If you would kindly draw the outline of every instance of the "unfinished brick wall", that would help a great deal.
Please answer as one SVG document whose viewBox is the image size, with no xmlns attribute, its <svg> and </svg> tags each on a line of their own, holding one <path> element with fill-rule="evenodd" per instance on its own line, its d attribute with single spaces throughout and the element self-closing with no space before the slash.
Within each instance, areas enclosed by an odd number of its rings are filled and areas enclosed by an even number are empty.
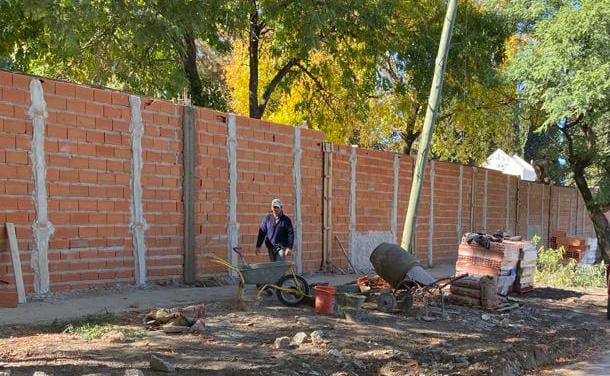
<svg viewBox="0 0 610 376">
<path fill-rule="evenodd" d="M 184 274 L 183 131 L 183 106 L 156 99 L 142 98 L 140 107 L 134 110 L 126 93 L 41 78 L 47 109 L 44 140 L 49 221 L 55 230 L 49 241 L 48 264 L 51 292 L 109 284 L 135 282 L 137 260 L 134 243 L 134 154 L 131 124 L 136 110 L 141 112 L 143 131 L 141 142 L 142 167 L 141 176 L 145 264 L 145 281 L 181 280 Z M 317 270 L 322 263 L 323 133 L 204 109 L 195 108 L 196 159 L 195 182 L 195 269 L 197 278 L 226 272 L 225 268 L 209 261 L 210 254 L 230 259 L 230 232 L 228 208 L 235 206 L 237 239 L 251 262 L 266 260 L 265 254 L 255 257 L 254 248 L 261 216 L 268 211 L 271 198 L 279 197 L 296 226 L 296 213 L 300 209 L 301 246 L 299 260 L 303 270 Z M 415 239 L 415 253 L 424 265 L 455 261 L 458 242 L 463 231 L 504 229 L 520 235 L 540 234 L 545 242 L 556 228 L 577 236 L 593 236 L 593 230 L 582 201 L 576 189 L 523 182 L 494 171 L 437 161 L 427 165 Z M 332 238 L 329 261 L 342 268 L 348 267 L 339 242 L 352 260 L 364 260 L 378 241 L 401 241 L 414 161 L 412 157 L 333 144 L 332 205 Z M 31 76 L 0 71 L 0 225 L 10 221 L 16 225 L 26 292 L 35 293 L 31 259 L 35 251 L 32 226 L 37 214 L 32 193 L 35 188 L 31 156 L 33 120 L 29 114 Z M 0 278 L 13 279 L 5 228 L 0 231 Z M 230 119 L 235 119 L 236 179 L 231 186 L 228 141 Z M 234 203 L 229 195 L 232 185 L 237 192 Z"/>
</svg>

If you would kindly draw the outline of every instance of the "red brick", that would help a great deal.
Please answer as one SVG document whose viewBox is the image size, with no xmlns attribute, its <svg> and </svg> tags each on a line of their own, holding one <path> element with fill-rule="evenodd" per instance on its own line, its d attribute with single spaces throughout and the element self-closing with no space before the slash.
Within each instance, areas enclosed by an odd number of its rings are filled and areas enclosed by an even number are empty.
<svg viewBox="0 0 610 376">
<path fill-rule="evenodd" d="M 109 119 L 105 118 L 96 118 L 95 121 L 95 128 L 103 130 L 113 130 L 113 121 Z"/>
<path fill-rule="evenodd" d="M 100 104 L 93 102 L 86 102 L 85 104 L 85 108 L 88 115 L 95 116 L 103 116 L 103 106 Z"/>
<path fill-rule="evenodd" d="M 29 98 L 26 91 L 15 89 L 8 88 L 4 87 L 6 88 L 2 88 L 2 99 L 7 102 L 11 102 L 17 104 L 25 104 L 29 103 Z"/>
<path fill-rule="evenodd" d="M 76 98 L 87 101 L 89 100 L 93 100 L 93 91 L 91 88 L 83 86 L 77 86 L 75 87 L 76 91 Z"/>
<path fill-rule="evenodd" d="M 116 104 L 125 106 L 129 106 L 129 98 L 128 94 L 119 92 L 112 92 L 111 94 L 112 100 L 112 104 Z"/>
<path fill-rule="evenodd" d="M 87 116 L 78 116 L 77 119 L 77 125 L 90 128 L 95 128 L 95 118 Z"/>
<path fill-rule="evenodd" d="M 10 87 L 12 87 L 13 81 L 13 73 L 1 70 L 0 71 L 0 85 Z"/>
<path fill-rule="evenodd" d="M 66 126 L 60 125 L 48 124 L 46 127 L 46 132 L 48 137 L 53 137 L 64 138 L 64 139 L 68 137 L 68 129 Z"/>
<path fill-rule="evenodd" d="M 3 127 L 5 132 L 10 133 L 21 134 L 25 134 L 26 132 L 26 121 L 22 120 L 10 119 L 4 119 L 4 125 Z"/>
<path fill-rule="evenodd" d="M 68 128 L 68 138 L 71 140 L 82 140 L 82 141 L 86 140 L 86 131 L 84 130 L 73 128 Z"/>
<path fill-rule="evenodd" d="M 76 93 L 75 86 L 72 84 L 61 82 L 56 82 L 55 87 L 55 93 L 60 96 L 68 97 L 73 98 L 71 97 L 75 97 Z"/>
<path fill-rule="evenodd" d="M 45 95 L 45 102 L 46 100 L 48 110 L 66 110 L 67 108 L 66 98 L 56 96 L 52 95 Z"/>
<path fill-rule="evenodd" d="M 4 134 L 0 135 L 0 149 L 14 149 L 16 144 L 16 139 L 14 135 L 11 135 Z"/>
<path fill-rule="evenodd" d="M 14 106 L 8 103 L 0 103 L 0 116 L 11 117 L 15 116 L 14 115 Z"/>
<path fill-rule="evenodd" d="M 77 117 L 76 115 L 64 112 L 59 112 L 57 113 L 56 114 L 56 122 L 61 124 L 68 125 L 77 125 Z"/>
<path fill-rule="evenodd" d="M 86 111 L 86 102 L 82 100 L 76 99 L 68 99 L 67 102 L 67 110 L 73 112 L 81 113 L 85 113 Z"/>
<path fill-rule="evenodd" d="M 15 151 L 7 150 L 6 153 L 6 163 L 24 164 L 27 165 L 28 163 L 28 153 L 24 151 Z"/>
<path fill-rule="evenodd" d="M 104 143 L 105 138 L 103 132 L 95 131 L 86 131 L 86 141 L 92 143 Z"/>
<path fill-rule="evenodd" d="M 94 99 L 96 102 L 111 103 L 112 103 L 112 93 L 110 90 L 94 89 L 93 88 Z"/>
<path fill-rule="evenodd" d="M 103 145 L 99 145 L 95 147 L 96 151 L 96 155 L 101 156 L 109 157 L 113 157 L 115 155 L 113 147 Z"/>
</svg>

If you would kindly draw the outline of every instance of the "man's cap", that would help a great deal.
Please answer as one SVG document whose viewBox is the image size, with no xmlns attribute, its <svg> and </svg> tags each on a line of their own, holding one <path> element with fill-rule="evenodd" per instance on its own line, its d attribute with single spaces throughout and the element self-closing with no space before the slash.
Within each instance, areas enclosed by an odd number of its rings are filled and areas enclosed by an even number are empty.
<svg viewBox="0 0 610 376">
<path fill-rule="evenodd" d="M 280 207 L 281 209 L 282 205 L 282 202 L 278 199 L 277 198 L 272 200 L 272 207 Z"/>
</svg>

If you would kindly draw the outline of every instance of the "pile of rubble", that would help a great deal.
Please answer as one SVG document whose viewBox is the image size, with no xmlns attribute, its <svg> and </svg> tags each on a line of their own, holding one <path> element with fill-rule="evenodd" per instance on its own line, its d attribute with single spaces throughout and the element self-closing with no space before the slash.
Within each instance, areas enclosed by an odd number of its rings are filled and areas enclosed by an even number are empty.
<svg viewBox="0 0 610 376">
<path fill-rule="evenodd" d="M 165 308 L 155 309 L 149 312 L 144 318 L 144 324 L 148 330 L 160 330 L 168 334 L 175 333 L 180 333 L 203 334 L 206 327 L 203 318 L 205 314 L 205 305 L 199 304 L 181 308 L 173 308 L 169 309 Z"/>
</svg>

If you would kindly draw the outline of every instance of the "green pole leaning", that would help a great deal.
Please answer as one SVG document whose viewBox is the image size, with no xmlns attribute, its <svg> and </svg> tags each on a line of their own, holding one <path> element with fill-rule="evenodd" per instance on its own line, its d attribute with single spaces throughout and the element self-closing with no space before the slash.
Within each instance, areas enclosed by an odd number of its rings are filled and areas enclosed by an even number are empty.
<svg viewBox="0 0 610 376">
<path fill-rule="evenodd" d="M 404 225 L 401 247 L 411 253 L 414 253 L 413 246 L 417 216 L 424 176 L 426 162 L 430 146 L 436 118 L 440 102 L 443 83 L 443 79 L 451 37 L 457 11 L 457 0 L 449 0 L 436 59 L 434 74 L 429 97 L 423 128 L 419 142 L 416 163 L 414 171 L 407 212 Z"/>
</svg>

